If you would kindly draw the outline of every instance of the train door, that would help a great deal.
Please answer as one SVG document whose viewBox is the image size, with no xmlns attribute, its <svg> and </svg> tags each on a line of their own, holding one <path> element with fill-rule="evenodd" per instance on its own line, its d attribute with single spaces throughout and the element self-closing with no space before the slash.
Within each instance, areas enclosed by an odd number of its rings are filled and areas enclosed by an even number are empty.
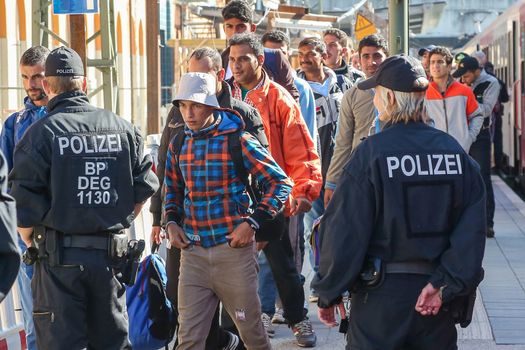
<svg viewBox="0 0 525 350">
<path fill-rule="evenodd" d="M 521 6 L 520 9 L 519 34 L 519 38 L 516 40 L 519 47 L 518 55 L 515 56 L 518 63 L 519 71 L 516 79 L 511 87 L 512 89 L 512 100 L 514 104 L 514 111 L 516 145 L 515 149 L 516 153 L 517 164 L 516 164 L 518 175 L 521 176 L 525 167 L 525 159 L 524 155 L 525 147 L 525 138 L 522 133 L 523 127 L 525 124 L 524 120 L 525 116 L 525 6 Z"/>
</svg>

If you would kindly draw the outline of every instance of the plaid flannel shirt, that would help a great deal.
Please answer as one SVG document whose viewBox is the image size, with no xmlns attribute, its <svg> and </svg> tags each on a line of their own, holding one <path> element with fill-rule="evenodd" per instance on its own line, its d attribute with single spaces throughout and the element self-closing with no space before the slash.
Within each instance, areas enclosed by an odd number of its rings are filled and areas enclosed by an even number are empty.
<svg viewBox="0 0 525 350">
<path fill-rule="evenodd" d="M 173 144 L 170 144 L 167 156 L 165 177 L 166 193 L 165 208 L 167 221 L 174 221 L 181 224 L 184 231 L 193 244 L 210 247 L 228 242 L 226 236 L 248 217 L 260 224 L 269 217 L 274 217 L 286 201 L 291 190 L 291 183 L 284 172 L 276 163 L 268 152 L 253 136 L 243 131 L 240 138 L 244 163 L 247 170 L 262 186 L 264 193 L 254 212 L 250 215 L 250 198 L 243 183 L 236 173 L 228 148 L 228 133 L 235 132 L 243 127 L 243 121 L 233 112 L 219 110 L 214 113 L 216 122 L 208 128 L 193 132 L 186 128 L 187 135 L 178 157 L 174 154 Z"/>
</svg>

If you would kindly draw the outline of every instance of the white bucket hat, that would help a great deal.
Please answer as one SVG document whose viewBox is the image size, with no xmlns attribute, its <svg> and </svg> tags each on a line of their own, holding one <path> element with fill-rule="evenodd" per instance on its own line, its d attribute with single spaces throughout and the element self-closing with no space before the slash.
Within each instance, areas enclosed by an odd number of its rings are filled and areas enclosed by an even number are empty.
<svg viewBox="0 0 525 350">
<path fill-rule="evenodd" d="M 178 106 L 178 101 L 183 100 L 187 100 L 217 108 L 220 108 L 219 104 L 216 97 L 216 79 L 211 74 L 196 72 L 194 73 L 187 73 L 183 74 L 179 83 L 178 92 L 173 102 L 174 106 Z"/>
</svg>

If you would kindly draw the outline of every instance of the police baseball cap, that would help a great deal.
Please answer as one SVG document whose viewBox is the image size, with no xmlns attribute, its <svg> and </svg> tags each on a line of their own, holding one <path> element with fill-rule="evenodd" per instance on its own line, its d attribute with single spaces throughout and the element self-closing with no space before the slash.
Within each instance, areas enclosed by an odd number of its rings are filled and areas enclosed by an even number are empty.
<svg viewBox="0 0 525 350">
<path fill-rule="evenodd" d="M 216 95 L 216 78 L 208 73 L 192 72 L 194 73 L 187 73 L 183 74 L 180 80 L 177 94 L 173 102 L 175 106 L 179 107 L 178 101 L 182 100 L 186 100 L 206 105 L 217 108 L 220 108 Z"/>
<path fill-rule="evenodd" d="M 480 68 L 478 60 L 476 58 L 469 56 L 467 56 L 461 60 L 458 65 L 458 66 L 457 70 L 451 75 L 455 78 L 458 78 L 465 74 L 466 72 L 475 70 Z"/>
<path fill-rule="evenodd" d="M 386 59 L 378 68 L 375 74 L 371 77 L 358 83 L 358 88 L 362 90 L 370 89 L 380 85 L 395 91 L 408 92 L 412 92 L 425 91 L 428 87 L 429 82 L 425 72 L 420 62 L 416 59 L 412 57 L 403 55 L 395 55 Z"/>
<path fill-rule="evenodd" d="M 429 45 L 425 47 L 419 49 L 418 54 L 420 56 L 422 56 L 426 53 L 424 52 L 429 52 L 433 50 L 433 49 L 437 47 L 434 45 Z"/>
<path fill-rule="evenodd" d="M 84 70 L 84 66 L 82 60 L 76 51 L 68 47 L 62 46 L 51 51 L 48 56 L 45 63 L 45 76 L 85 76 Z"/>
</svg>

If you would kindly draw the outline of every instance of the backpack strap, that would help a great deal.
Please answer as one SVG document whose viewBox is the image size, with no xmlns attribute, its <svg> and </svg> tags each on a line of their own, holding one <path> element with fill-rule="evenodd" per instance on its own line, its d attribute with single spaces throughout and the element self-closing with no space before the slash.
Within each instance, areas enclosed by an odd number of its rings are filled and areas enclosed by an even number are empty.
<svg viewBox="0 0 525 350">
<path fill-rule="evenodd" d="M 183 129 L 181 129 L 172 139 L 173 151 L 176 157 L 177 161 L 177 167 L 176 171 L 178 171 L 180 176 L 182 174 L 179 163 L 179 159 L 182 148 L 183 145 L 186 137 L 186 135 Z M 183 183 L 185 186 L 184 182 Z"/>
<path fill-rule="evenodd" d="M 241 131 L 236 131 L 236 132 L 228 134 L 228 150 L 234 165 L 235 172 L 239 177 L 244 185 L 251 199 L 254 204 L 258 202 L 255 193 L 249 180 L 249 175 L 248 171 L 244 165 L 243 158 L 241 141 L 240 140 L 241 135 Z"/>
</svg>

